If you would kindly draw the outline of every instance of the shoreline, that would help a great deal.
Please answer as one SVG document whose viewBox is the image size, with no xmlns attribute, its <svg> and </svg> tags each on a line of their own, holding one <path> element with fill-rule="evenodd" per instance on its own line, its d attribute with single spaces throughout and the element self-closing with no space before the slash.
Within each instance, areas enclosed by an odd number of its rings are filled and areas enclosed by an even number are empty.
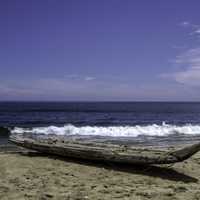
<svg viewBox="0 0 200 200">
<path fill-rule="evenodd" d="M 0 197 L 2 200 L 7 199 L 77 199 L 97 199 L 101 200 L 116 199 L 136 199 L 143 200 L 150 199 L 161 200 L 182 199 L 186 200 L 193 199 L 199 199 L 200 195 L 200 186 L 198 183 L 200 179 L 200 171 L 199 167 L 200 161 L 200 153 L 198 153 L 189 159 L 183 162 L 174 164 L 173 166 L 169 167 L 169 165 L 155 166 L 137 166 L 120 164 L 87 161 L 75 159 L 65 159 L 54 156 L 46 156 L 39 153 L 21 152 L 23 153 L 11 152 L 0 152 L 0 172 L 1 176 L 0 189 Z"/>
</svg>

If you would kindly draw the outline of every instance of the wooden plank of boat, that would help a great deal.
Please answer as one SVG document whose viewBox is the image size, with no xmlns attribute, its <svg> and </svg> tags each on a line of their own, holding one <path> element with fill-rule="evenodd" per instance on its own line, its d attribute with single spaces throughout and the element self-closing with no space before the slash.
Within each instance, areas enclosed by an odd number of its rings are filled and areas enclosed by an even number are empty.
<svg viewBox="0 0 200 200">
<path fill-rule="evenodd" d="M 141 148 L 135 148 L 132 146 L 117 145 L 111 144 L 106 144 L 91 142 L 79 141 L 75 141 L 71 139 L 67 140 L 51 139 L 52 138 L 47 139 L 25 138 L 17 135 L 15 136 L 10 136 L 10 141 L 17 145 L 33 150 L 40 152 L 62 156 L 67 157 L 71 157 L 84 159 L 91 160 L 99 160 L 115 162 L 122 163 L 150 165 L 151 164 L 168 164 L 182 161 L 187 159 L 200 150 L 200 143 L 190 145 L 177 150 L 169 151 L 163 149 Z"/>
</svg>

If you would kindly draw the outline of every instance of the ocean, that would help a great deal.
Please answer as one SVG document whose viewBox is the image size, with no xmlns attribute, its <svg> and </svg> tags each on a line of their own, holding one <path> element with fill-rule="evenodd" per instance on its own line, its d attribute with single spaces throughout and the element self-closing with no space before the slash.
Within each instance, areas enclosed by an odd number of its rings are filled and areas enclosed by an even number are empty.
<svg viewBox="0 0 200 200">
<path fill-rule="evenodd" d="M 85 137 L 102 138 L 106 138 L 111 141 L 122 141 L 131 142 L 137 145 L 158 145 L 156 146 L 170 145 L 194 142 L 200 140 L 200 103 L 188 102 L 0 102 L 0 128 L 4 127 L 9 130 L 12 134 L 17 134 L 25 132 L 28 134 L 59 135 L 69 136 L 74 135 Z M 1 143 L 6 141 L 0 138 Z"/>
</svg>

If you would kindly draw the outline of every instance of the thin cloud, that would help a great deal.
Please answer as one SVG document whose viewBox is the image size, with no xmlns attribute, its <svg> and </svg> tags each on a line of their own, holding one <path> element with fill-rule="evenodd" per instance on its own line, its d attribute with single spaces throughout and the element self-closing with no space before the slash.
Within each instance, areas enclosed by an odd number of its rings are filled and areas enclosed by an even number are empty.
<svg viewBox="0 0 200 200">
<path fill-rule="evenodd" d="M 20 84 L 19 82 L 6 83 L 0 82 L 0 94 L 1 100 L 8 100 L 12 99 L 21 100 L 72 100 L 104 100 L 102 101 L 109 100 L 113 101 L 120 100 L 124 101 L 127 100 L 134 101 L 147 100 L 161 100 L 167 101 L 171 99 L 178 100 L 184 99 L 193 100 L 198 99 L 199 95 L 194 90 L 190 89 L 189 90 L 182 85 L 173 84 L 167 85 L 161 85 L 141 84 L 143 83 L 137 85 L 132 83 L 127 83 L 123 81 L 113 82 L 108 79 L 103 81 L 87 81 L 83 80 L 77 81 L 72 80 L 63 78 L 40 78 L 42 79 L 29 80 L 29 82 L 26 80 L 21 80 Z"/>
<path fill-rule="evenodd" d="M 199 37 L 200 37 L 200 27 L 199 27 L 190 34 L 195 35 Z"/>
<path fill-rule="evenodd" d="M 189 85 L 196 86 L 200 86 L 200 47 L 198 48 L 190 49 L 185 52 L 177 57 L 176 62 L 177 63 L 182 65 L 185 66 L 185 69 L 174 74 L 175 79 L 177 82 Z"/>
<path fill-rule="evenodd" d="M 200 34 L 200 28 L 198 28 L 195 32 L 195 33 Z"/>
<path fill-rule="evenodd" d="M 177 64 L 175 65 L 181 66 L 181 70 L 171 73 L 165 73 L 160 75 L 160 77 L 164 78 L 168 78 L 173 79 L 177 82 L 183 84 L 191 86 L 200 86 L 200 47 L 198 48 L 190 49 L 183 53 L 177 56 L 174 62 Z"/>
<path fill-rule="evenodd" d="M 196 24 L 192 23 L 188 21 L 184 21 L 179 24 L 179 25 L 185 28 L 195 28 L 193 29 L 198 28 L 200 27 L 200 26 Z"/>
<path fill-rule="evenodd" d="M 83 79 L 86 81 L 92 81 L 96 79 L 97 78 L 93 77 L 88 76 Z"/>
<path fill-rule="evenodd" d="M 171 47 L 174 49 L 185 49 L 187 47 L 184 45 L 180 46 L 182 45 L 172 45 Z"/>
<path fill-rule="evenodd" d="M 192 24 L 191 23 L 187 21 L 184 21 L 179 24 L 179 25 L 183 27 L 190 27 Z"/>
<path fill-rule="evenodd" d="M 183 84 L 191 86 L 200 86 L 200 45 L 197 40 L 196 44 L 197 43 L 198 45 L 196 47 L 190 48 L 177 55 L 174 61 L 175 65 L 179 67 L 181 69 L 177 71 L 172 73 L 165 73 L 160 75 L 160 77 L 165 78 L 169 78 L 173 79 L 177 82 Z M 194 37 L 194 32 L 200 36 L 200 26 L 187 22 L 183 22 L 180 24 L 184 27 L 188 27 L 191 29 Z"/>
<path fill-rule="evenodd" d="M 189 35 L 193 35 L 200 36 L 200 25 L 194 24 L 187 21 L 183 21 L 185 22 L 182 22 L 179 24 L 181 27 L 190 29 L 190 31 Z"/>
<path fill-rule="evenodd" d="M 86 76 L 75 74 L 70 74 L 65 76 L 66 79 L 70 79 L 76 81 L 82 81 L 80 80 L 88 81 L 92 81 L 96 79 L 96 77 L 91 76 L 87 76 L 86 74 Z"/>
</svg>

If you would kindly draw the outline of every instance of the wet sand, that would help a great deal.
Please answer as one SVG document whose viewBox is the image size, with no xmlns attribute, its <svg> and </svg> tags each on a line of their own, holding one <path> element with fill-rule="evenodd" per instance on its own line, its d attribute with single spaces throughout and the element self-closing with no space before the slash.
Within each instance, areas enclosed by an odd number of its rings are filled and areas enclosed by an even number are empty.
<svg viewBox="0 0 200 200">
<path fill-rule="evenodd" d="M 50 157 L 37 153 L 18 153 L 0 152 L 0 199 L 3 200 L 11 199 L 15 200 L 32 199 L 53 199 L 57 200 L 62 199 L 78 200 L 87 199 L 95 200 L 114 199 L 147 200 L 145 199 L 160 200 L 182 199 L 187 200 L 193 199 L 196 200 L 200 199 L 200 186 L 199 182 L 200 178 L 200 153 L 198 153 L 194 156 L 186 161 L 169 166 L 170 165 L 149 167 L 119 165 L 111 163 L 98 163 L 69 159 L 62 159 L 58 157 Z"/>
</svg>

